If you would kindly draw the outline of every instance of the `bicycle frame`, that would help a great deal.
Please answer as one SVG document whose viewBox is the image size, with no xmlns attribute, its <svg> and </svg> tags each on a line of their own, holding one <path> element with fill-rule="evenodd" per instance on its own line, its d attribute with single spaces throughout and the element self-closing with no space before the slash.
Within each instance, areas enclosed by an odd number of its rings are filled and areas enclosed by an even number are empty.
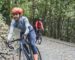
<svg viewBox="0 0 75 60">
<path fill-rule="evenodd" d="M 29 42 L 26 40 L 19 40 L 19 43 L 20 47 L 19 45 L 20 53 L 22 51 L 26 56 L 28 60 L 32 60 L 31 57 L 32 57 L 31 54 L 31 48 Z"/>
<path fill-rule="evenodd" d="M 26 55 L 28 55 L 27 49 L 25 48 L 29 48 L 26 46 L 29 44 L 25 42 L 28 42 L 25 40 L 26 41 L 21 40 L 19 41 L 20 49 L 25 52 Z M 22 46 L 25 45 L 26 47 Z"/>
</svg>

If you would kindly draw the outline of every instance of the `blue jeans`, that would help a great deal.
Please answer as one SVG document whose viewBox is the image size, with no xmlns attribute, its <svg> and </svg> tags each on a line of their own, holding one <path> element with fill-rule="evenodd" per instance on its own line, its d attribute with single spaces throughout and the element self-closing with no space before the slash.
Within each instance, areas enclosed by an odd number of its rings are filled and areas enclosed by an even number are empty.
<svg viewBox="0 0 75 60">
<path fill-rule="evenodd" d="M 33 51 L 33 54 L 37 54 L 37 49 L 35 45 L 36 37 L 35 31 L 33 30 L 31 31 L 30 31 L 27 37 L 29 41 Z M 20 32 L 20 38 L 22 38 L 22 36 L 24 33 L 25 32 Z"/>
</svg>

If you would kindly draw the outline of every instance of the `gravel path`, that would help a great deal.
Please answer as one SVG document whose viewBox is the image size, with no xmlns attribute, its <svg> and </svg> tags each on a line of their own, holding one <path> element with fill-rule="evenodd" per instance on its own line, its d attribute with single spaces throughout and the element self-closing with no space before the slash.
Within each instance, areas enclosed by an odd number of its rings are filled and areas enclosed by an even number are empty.
<svg viewBox="0 0 75 60">
<path fill-rule="evenodd" d="M 42 60 L 75 60 L 75 44 L 71 43 L 69 43 L 58 40 L 46 37 L 43 37 L 43 40 L 41 45 L 37 45 L 40 51 L 42 56 Z M 9 51 L 7 50 L 9 49 L 5 48 L 5 44 L 1 42 L 3 41 L 0 39 L 1 40 L 0 43 L 0 52 L 4 51 L 3 52 Z M 20 34 L 15 33 L 18 35 Z M 1 59 L 0 58 L 0 60 L 1 60 Z M 11 59 L 10 58 L 10 60 L 11 60 Z"/>
<path fill-rule="evenodd" d="M 75 45 L 71 43 L 64 42 L 52 39 L 51 38 L 43 37 L 43 41 L 41 45 L 38 45 L 40 51 L 42 56 L 42 60 L 75 60 Z"/>
</svg>

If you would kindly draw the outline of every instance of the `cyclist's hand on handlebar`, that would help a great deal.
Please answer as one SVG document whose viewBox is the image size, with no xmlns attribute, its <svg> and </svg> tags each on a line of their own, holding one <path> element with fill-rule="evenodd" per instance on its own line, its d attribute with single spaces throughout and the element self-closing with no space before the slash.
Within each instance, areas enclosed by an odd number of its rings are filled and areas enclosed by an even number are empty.
<svg viewBox="0 0 75 60">
<path fill-rule="evenodd" d="M 10 49 L 14 49 L 15 48 L 11 45 L 11 41 L 7 41 L 7 43 L 6 41 L 7 45 Z"/>
</svg>

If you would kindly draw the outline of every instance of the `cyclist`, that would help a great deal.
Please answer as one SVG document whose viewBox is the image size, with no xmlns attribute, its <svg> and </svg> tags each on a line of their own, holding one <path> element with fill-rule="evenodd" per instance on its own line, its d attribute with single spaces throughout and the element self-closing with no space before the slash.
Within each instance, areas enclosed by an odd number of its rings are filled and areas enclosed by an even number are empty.
<svg viewBox="0 0 75 60">
<path fill-rule="evenodd" d="M 42 19 L 37 19 L 35 23 L 36 33 L 37 37 L 38 36 L 38 33 L 44 31 L 43 22 L 42 24 Z M 37 39 L 38 39 L 39 38 L 37 38 Z"/>
<path fill-rule="evenodd" d="M 34 60 L 38 60 L 38 56 L 36 46 L 35 45 L 36 35 L 32 26 L 29 22 L 27 17 L 25 16 L 23 16 L 23 12 L 24 12 L 22 8 L 16 7 L 14 7 L 11 11 L 13 19 L 12 17 L 12 19 L 9 31 L 8 36 L 7 40 L 8 39 L 7 41 L 9 49 L 10 48 L 12 48 L 12 46 L 10 42 L 12 42 L 10 40 L 12 36 L 14 28 L 17 28 L 21 30 L 20 34 L 20 38 L 23 39 L 26 38 L 27 35 L 28 39 L 29 40 L 32 47 L 34 56 Z M 24 37 L 25 38 L 23 38 L 23 37 Z"/>
</svg>

